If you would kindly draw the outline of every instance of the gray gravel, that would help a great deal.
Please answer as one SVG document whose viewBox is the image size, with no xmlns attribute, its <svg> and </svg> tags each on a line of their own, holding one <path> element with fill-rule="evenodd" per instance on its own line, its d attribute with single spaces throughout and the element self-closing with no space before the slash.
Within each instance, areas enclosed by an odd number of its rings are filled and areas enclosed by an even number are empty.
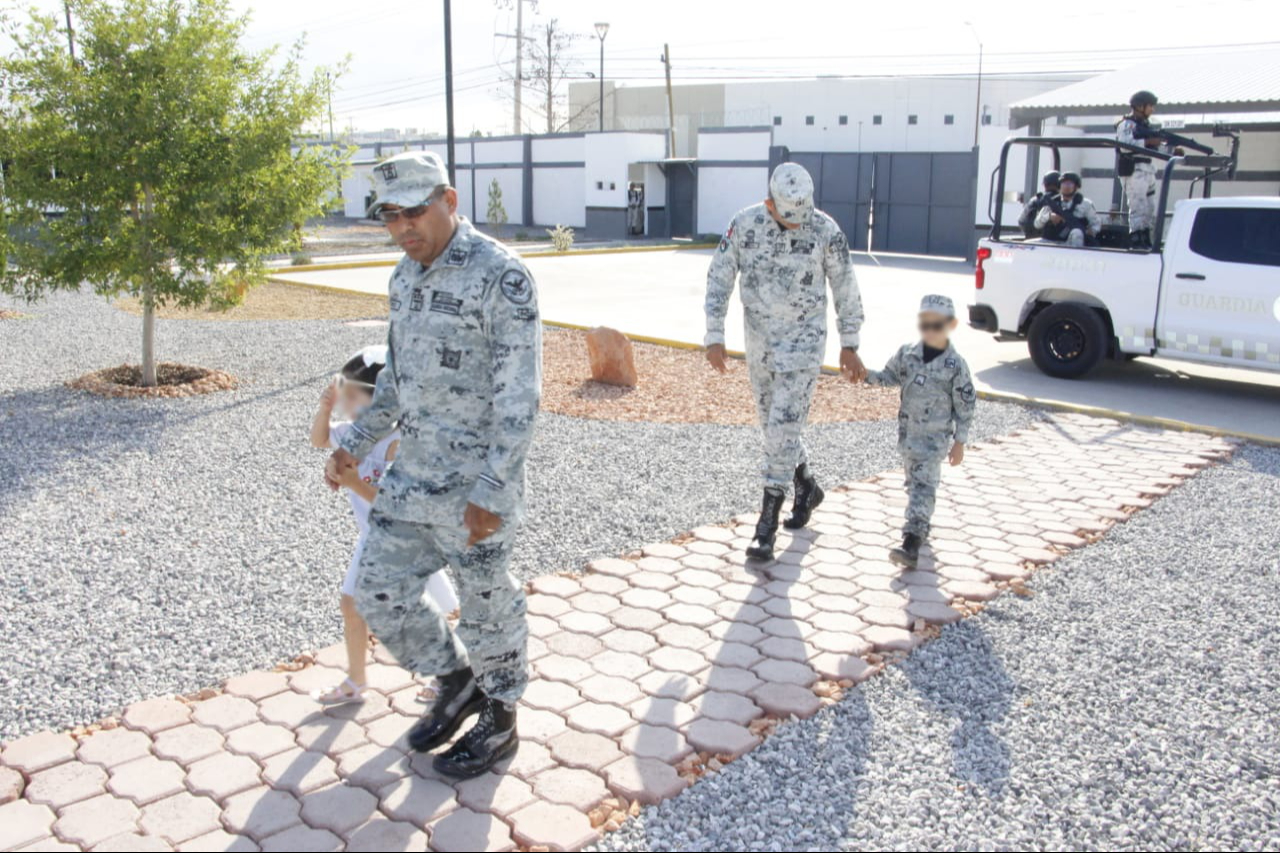
<svg viewBox="0 0 1280 853">
<path fill-rule="evenodd" d="M 333 322 L 158 322 L 160 358 L 228 369 L 245 382 L 238 392 L 162 402 L 107 400 L 64 389 L 62 381 L 96 368 L 137 359 L 139 321 L 90 295 L 60 295 L 32 308 L 1 300 L 36 316 L 0 325 L 0 607 L 0 738 L 96 719 L 139 697 L 193 690 L 340 638 L 336 592 L 355 537 L 345 499 L 324 490 L 319 477 L 324 454 L 309 449 L 305 433 L 324 379 L 354 350 L 379 338 L 382 331 Z M 541 419 L 531 465 L 532 504 L 515 565 L 522 577 L 580 567 L 586 559 L 617 553 L 753 507 L 758 499 L 755 473 L 759 442 L 755 429 L 590 422 L 548 415 Z M 818 472 L 829 481 L 857 479 L 895 465 L 893 423 L 818 426 L 810 432 Z M 1000 434 L 1024 426 L 1037 416 L 1019 407 L 981 405 L 976 435 Z"/>
<path fill-rule="evenodd" d="M 715 850 L 948 849 L 1280 850 L 1280 535 L 1275 514 L 1280 482 L 1280 450 L 1247 448 L 1229 465 L 1210 469 L 1093 545 L 1034 577 L 1034 598 L 1002 597 L 977 618 L 958 623 L 898 666 L 810 720 L 785 726 L 764 746 L 608 837 L 601 850 Z"/>
</svg>

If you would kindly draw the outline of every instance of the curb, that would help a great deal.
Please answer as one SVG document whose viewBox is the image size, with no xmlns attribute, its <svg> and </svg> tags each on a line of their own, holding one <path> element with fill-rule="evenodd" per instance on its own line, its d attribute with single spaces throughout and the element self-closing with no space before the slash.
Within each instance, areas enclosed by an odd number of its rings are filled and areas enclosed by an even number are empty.
<svg viewBox="0 0 1280 853">
<path fill-rule="evenodd" d="M 689 250 L 715 248 L 716 243 L 683 243 L 651 246 L 631 246 L 573 249 L 561 252 L 551 250 L 517 254 L 525 258 L 560 257 Z M 275 275 L 333 270 L 342 270 L 385 267 L 394 267 L 399 260 L 380 260 L 312 264 L 271 268 Z"/>
</svg>

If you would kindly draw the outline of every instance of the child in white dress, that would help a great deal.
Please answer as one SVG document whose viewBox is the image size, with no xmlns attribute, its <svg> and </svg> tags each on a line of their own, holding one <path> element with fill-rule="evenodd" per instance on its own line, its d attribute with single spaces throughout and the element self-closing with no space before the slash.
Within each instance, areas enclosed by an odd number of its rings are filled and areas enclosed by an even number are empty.
<svg viewBox="0 0 1280 853">
<path fill-rule="evenodd" d="M 348 660 L 347 676 L 342 683 L 313 695 L 321 703 L 332 704 L 361 700 L 366 686 L 366 662 L 369 639 L 368 626 L 356 608 L 354 596 L 360 561 L 368 532 L 370 511 L 378 491 L 378 483 L 396 455 L 400 437 L 398 430 L 380 441 L 355 469 L 349 469 L 340 485 L 346 489 L 359 533 L 354 552 L 341 587 L 341 607 Z M 351 426 L 350 421 L 371 402 L 377 377 L 386 362 L 386 346 L 369 346 L 352 356 L 322 395 L 310 429 L 313 448 L 335 449 Z M 426 591 L 442 612 L 449 613 L 459 605 L 456 593 L 446 572 L 434 572 L 427 583 Z M 335 409 L 344 420 L 330 423 Z"/>
</svg>

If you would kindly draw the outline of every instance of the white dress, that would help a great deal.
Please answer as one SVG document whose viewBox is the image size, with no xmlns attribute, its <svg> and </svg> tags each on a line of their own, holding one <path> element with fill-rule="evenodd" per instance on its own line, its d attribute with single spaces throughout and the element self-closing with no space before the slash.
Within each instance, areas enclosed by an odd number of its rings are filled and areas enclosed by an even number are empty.
<svg viewBox="0 0 1280 853">
<path fill-rule="evenodd" d="M 353 555 L 341 587 L 344 594 L 354 597 L 361 559 L 369 529 L 369 516 L 373 505 L 353 490 L 346 489 L 359 533 Z M 357 472 L 365 482 L 377 486 L 389 464 L 386 458 L 389 446 L 400 439 L 400 433 L 396 431 L 379 441 L 370 452 L 358 465 Z M 444 569 L 430 575 L 426 584 L 426 596 L 446 615 L 456 609 L 459 603 L 453 585 Z M 330 425 L 330 446 L 336 449 L 351 426 L 348 421 Z"/>
</svg>

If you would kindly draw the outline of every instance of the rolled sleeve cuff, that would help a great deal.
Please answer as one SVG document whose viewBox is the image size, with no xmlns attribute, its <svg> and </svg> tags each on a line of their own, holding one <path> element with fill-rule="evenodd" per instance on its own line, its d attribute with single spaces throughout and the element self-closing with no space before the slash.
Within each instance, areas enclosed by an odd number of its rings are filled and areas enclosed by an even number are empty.
<svg viewBox="0 0 1280 853">
<path fill-rule="evenodd" d="M 710 347 L 714 345 L 719 345 L 723 346 L 725 343 L 725 335 L 723 331 L 708 331 L 705 336 L 704 341 L 704 347 Z"/>
<path fill-rule="evenodd" d="M 470 503 L 503 518 L 504 522 L 511 520 L 516 502 L 516 497 L 513 491 L 515 487 L 499 478 L 490 471 L 485 471 L 479 475 L 468 497 Z"/>
<path fill-rule="evenodd" d="M 357 425 L 352 423 L 339 442 L 339 447 L 358 459 L 364 459 L 378 441 L 375 437 L 365 432 Z"/>
<path fill-rule="evenodd" d="M 969 425 L 958 426 L 955 431 L 954 437 L 954 441 L 958 443 L 967 445 L 969 440 Z"/>
<path fill-rule="evenodd" d="M 860 334 L 857 332 L 852 332 L 848 333 L 842 333 L 840 336 L 841 347 L 857 349 L 860 345 Z"/>
</svg>

